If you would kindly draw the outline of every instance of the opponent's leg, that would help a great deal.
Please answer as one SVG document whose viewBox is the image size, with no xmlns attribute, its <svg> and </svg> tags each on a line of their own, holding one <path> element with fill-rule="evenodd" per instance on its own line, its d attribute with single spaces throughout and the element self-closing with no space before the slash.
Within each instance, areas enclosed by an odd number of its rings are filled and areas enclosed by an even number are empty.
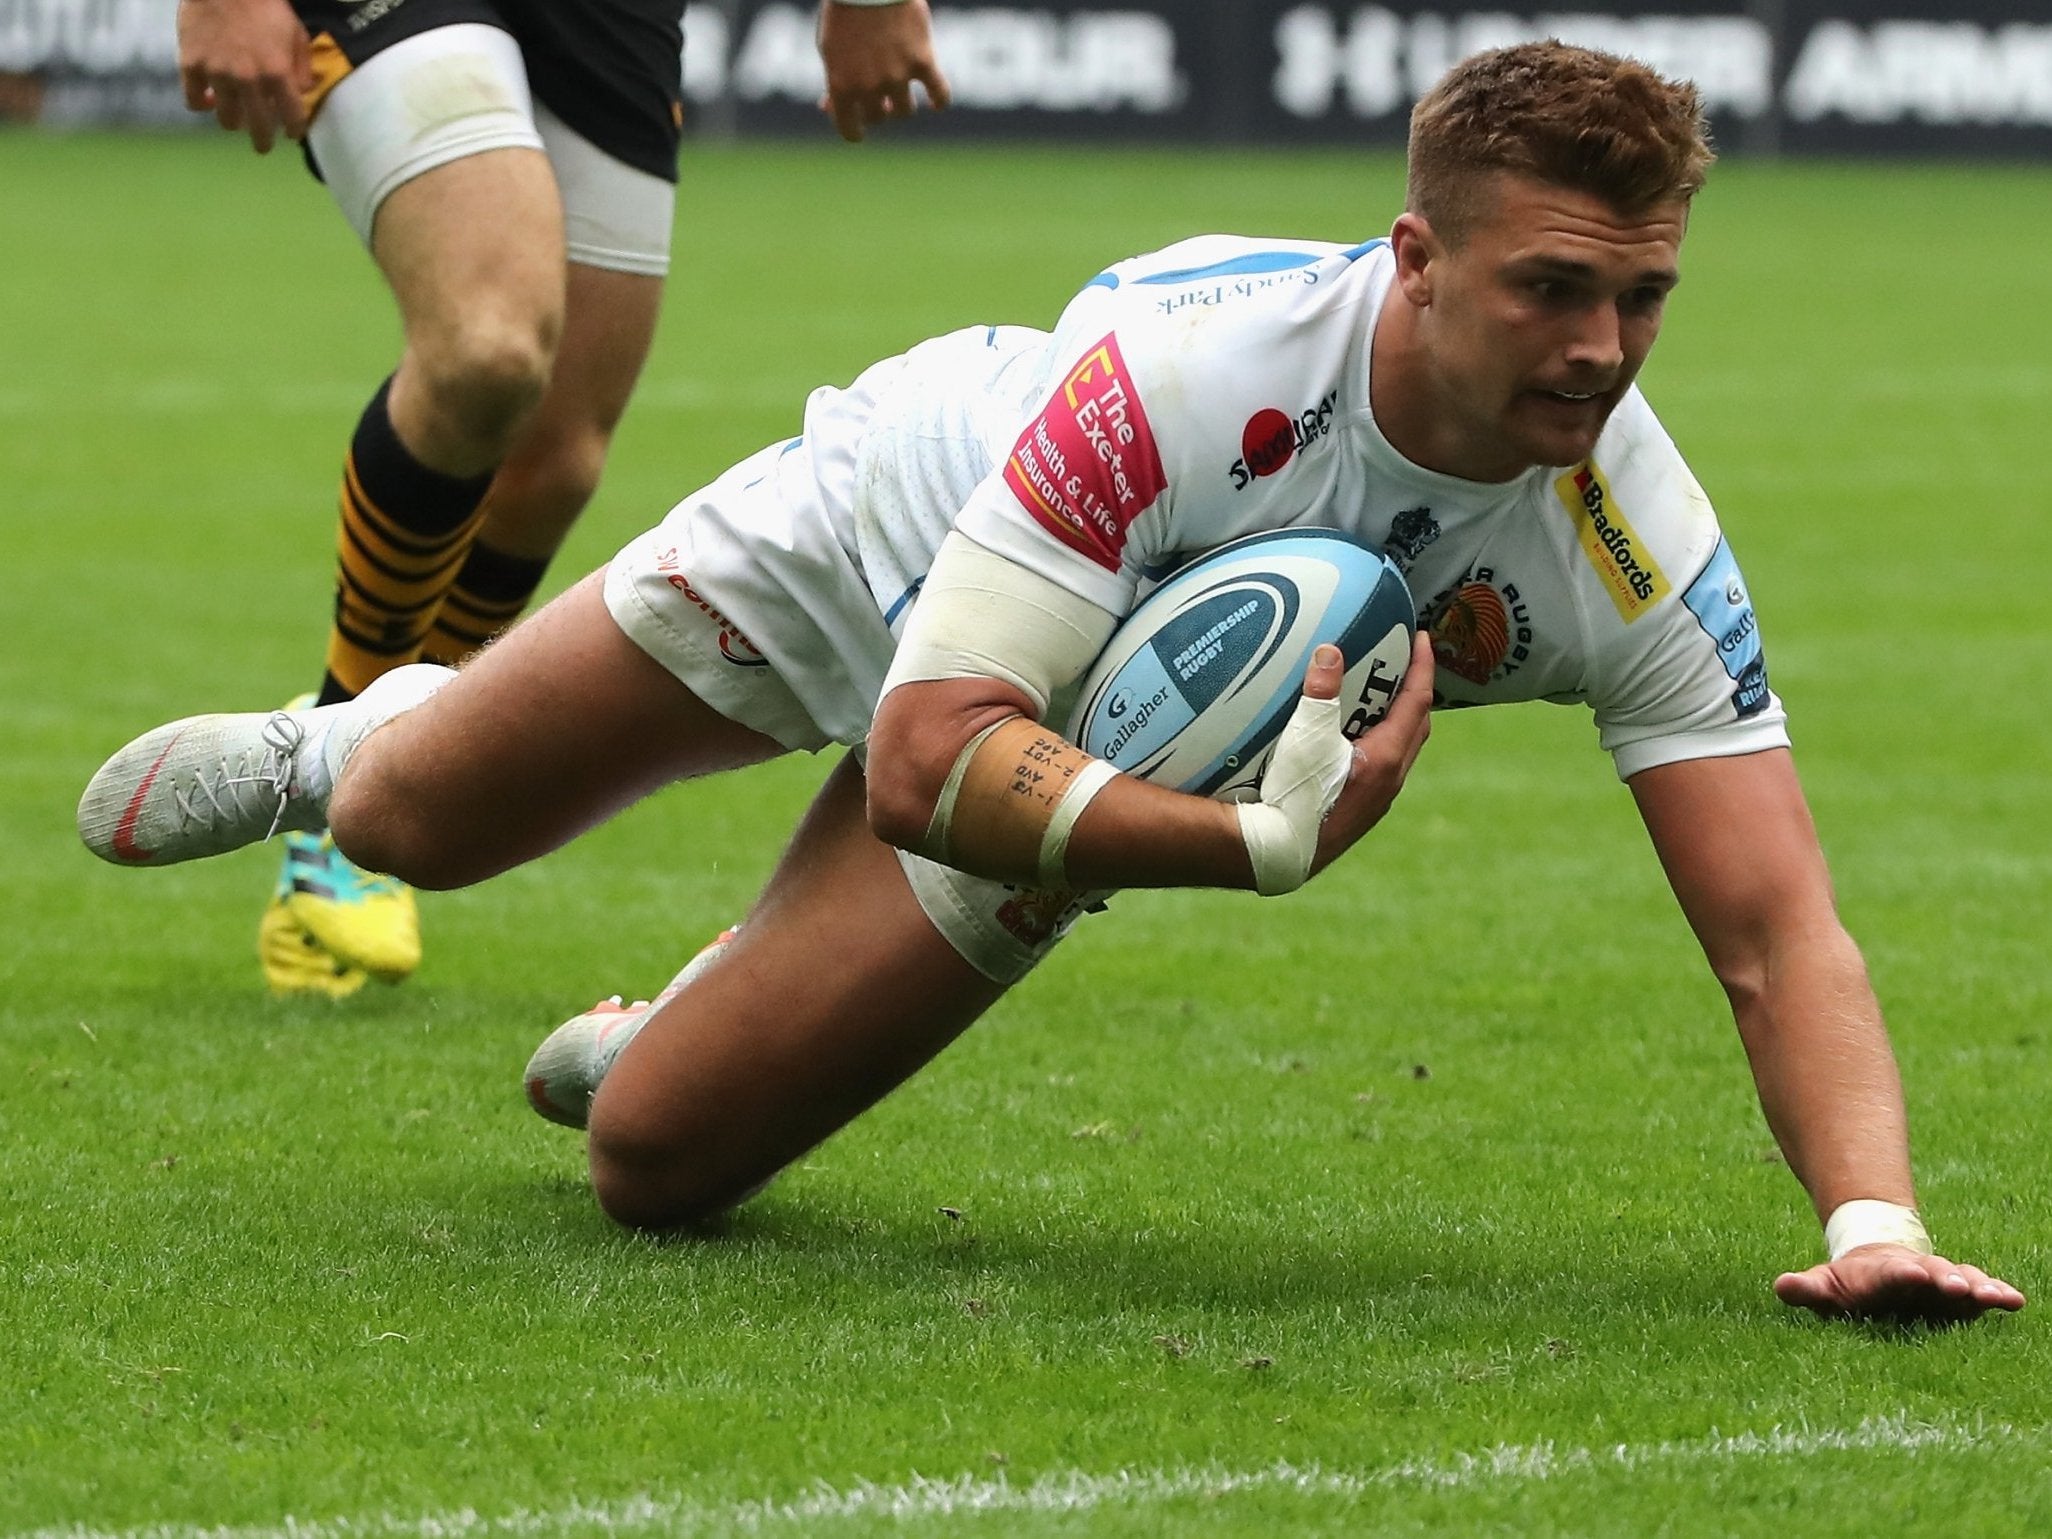
<svg viewBox="0 0 2052 1539">
<path fill-rule="evenodd" d="M 646 1021 L 604 1078 L 590 1107 L 590 1168 L 598 1201 L 615 1220 L 637 1227 L 664 1228 L 700 1219 L 731 1205 L 909 1077 L 983 1013 L 1005 987 L 980 973 L 935 929 L 912 892 L 896 854 L 870 833 L 864 810 L 864 778 L 851 755 L 832 772 L 759 901 L 732 939 Z"/>
<path fill-rule="evenodd" d="M 319 704 L 350 700 L 388 669 L 413 661 L 483 520 L 480 506 L 498 460 L 538 399 L 552 364 L 562 309 L 561 215 L 547 161 L 537 148 L 498 148 L 436 166 L 390 191 L 377 211 L 372 248 L 399 304 L 407 341 L 398 371 L 374 396 L 355 429 L 341 487 L 336 596 Z M 281 874 L 272 901 L 339 962 L 393 982 L 419 965 L 421 949 L 415 899 L 404 884 L 356 867 L 321 829 L 286 834 Z M 267 979 L 275 991 L 288 992 L 298 979 L 271 965 L 276 949 L 263 949 Z M 494 219 L 522 236 L 505 240 Z M 267 908 L 265 929 L 278 927 Z"/>
<path fill-rule="evenodd" d="M 547 151 L 562 201 L 568 259 L 564 330 L 546 394 L 500 468 L 484 507 L 484 527 L 445 598 L 421 655 L 440 662 L 458 663 L 519 613 L 575 519 L 597 486 L 615 429 L 633 391 L 653 337 L 669 262 L 676 198 L 674 183 L 618 158 L 573 129 L 541 102 L 534 105 L 534 125 Z M 660 51 L 645 58 L 631 52 L 614 63 L 638 74 Z"/>
<path fill-rule="evenodd" d="M 353 696 L 386 669 L 412 660 L 482 521 L 480 506 L 492 477 L 541 400 L 555 362 L 565 316 L 565 222 L 554 174 L 532 122 L 518 49 L 506 35 L 488 27 L 462 25 L 422 34 L 380 53 L 335 89 L 315 123 L 314 147 L 349 218 L 362 229 L 399 310 L 406 340 L 398 369 L 363 415 L 345 468 L 335 621 L 321 703 Z M 508 98 L 486 129 L 392 148 L 386 117 L 406 116 L 416 95 L 475 92 L 482 81 Z M 415 156 L 434 162 L 416 172 Z"/>
<path fill-rule="evenodd" d="M 573 260 L 568 269 L 564 331 L 542 401 L 499 468 L 484 503 L 480 529 L 422 639 L 421 657 L 455 667 L 518 618 L 539 585 L 551 560 L 598 485 L 615 430 L 631 396 L 649 348 L 662 301 L 662 277 L 603 269 Z"/>
<path fill-rule="evenodd" d="M 500 28 L 466 23 L 432 28 L 385 47 L 373 32 L 351 36 L 353 65 L 319 103 L 309 141 L 335 199 L 379 265 L 401 313 L 406 345 L 396 373 L 373 395 L 352 436 L 341 487 L 336 596 L 319 702 L 349 700 L 387 670 L 412 661 L 482 522 L 481 504 L 495 469 L 544 391 L 563 321 L 563 216 L 554 180 L 536 128 L 519 48 Z M 352 867 L 319 829 L 286 836 L 284 869 L 273 902 L 339 960 L 395 981 L 419 964 L 418 923 L 410 890 Z M 265 949 L 266 977 L 282 991 L 293 983 L 273 967 Z"/>
</svg>

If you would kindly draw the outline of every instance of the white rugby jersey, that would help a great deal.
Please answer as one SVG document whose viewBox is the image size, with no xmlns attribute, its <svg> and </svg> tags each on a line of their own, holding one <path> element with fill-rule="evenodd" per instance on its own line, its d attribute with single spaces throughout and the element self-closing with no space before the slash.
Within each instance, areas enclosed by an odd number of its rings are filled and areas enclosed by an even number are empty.
<svg viewBox="0 0 2052 1539">
<path fill-rule="evenodd" d="M 853 456 L 853 474 L 821 477 L 822 509 L 884 625 L 895 635 L 949 526 L 1119 616 L 1149 584 L 1185 560 L 1244 534 L 1292 526 L 1335 526 L 1386 552 L 1405 574 L 1436 653 L 1439 705 L 1462 706 L 1533 699 L 1588 703 L 1621 777 L 1672 760 L 1752 752 L 1788 742 L 1745 585 L 1708 500 L 1636 388 L 1618 406 L 1588 462 L 1531 470 L 1509 483 L 1473 483 L 1413 466 L 1382 437 L 1370 408 L 1371 336 L 1395 269 L 1388 246 L 1202 236 L 1116 265 L 1082 289 L 1051 332 L 983 327 L 933 340 L 870 371 L 847 392 L 819 391 L 805 424 L 828 462 Z M 828 732 L 852 742 L 875 704 L 889 640 L 841 649 L 824 678 L 807 657 L 791 680 Z"/>
</svg>

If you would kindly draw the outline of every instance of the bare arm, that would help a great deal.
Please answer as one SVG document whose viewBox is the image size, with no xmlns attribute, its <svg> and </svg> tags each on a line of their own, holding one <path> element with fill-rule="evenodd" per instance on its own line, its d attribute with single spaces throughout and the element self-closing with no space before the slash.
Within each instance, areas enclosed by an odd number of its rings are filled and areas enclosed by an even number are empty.
<svg viewBox="0 0 2052 1539">
<path fill-rule="evenodd" d="M 212 111 L 224 129 L 247 132 L 258 153 L 269 153 L 280 130 L 290 139 L 303 139 L 309 124 L 303 96 L 313 83 L 309 44 L 303 24 L 285 0 L 180 0 L 177 15 L 180 72 L 187 106 L 194 111 Z"/>
<path fill-rule="evenodd" d="M 905 849 L 919 845 L 953 767 L 976 735 L 992 725 L 1021 724 L 976 752 L 964 781 L 952 863 L 975 874 L 1030 883 L 1039 880 L 1035 858 L 1054 796 L 1089 758 L 1051 729 L 1031 725 L 1032 701 L 1001 680 L 956 677 L 906 684 L 885 695 L 873 725 L 868 757 L 871 824 L 881 839 Z M 1080 814 L 1067 845 L 1066 882 L 1077 889 L 1179 886 L 1254 887 L 1255 875 L 1236 808 L 1120 775 L 1106 784 Z M 1429 646 L 1421 641 L 1388 715 L 1350 747 L 1343 784 L 1319 828 L 1314 872 L 1353 844 L 1388 811 L 1429 731 L 1432 667 Z M 1306 697 L 1328 701 L 1337 697 L 1343 671 L 1336 648 L 1307 672 Z"/>
<path fill-rule="evenodd" d="M 1865 1198 L 1914 1207 L 1906 1118 L 1898 1070 L 1862 958 L 1838 918 L 1824 858 L 1788 751 L 1781 749 L 1741 756 L 1693 760 L 1656 767 L 1633 777 L 1631 789 L 1675 893 L 1731 1003 L 1768 1123 L 1821 1220 L 1846 1201 Z M 1833 1262 L 1779 1278 L 1775 1291 L 1788 1303 L 1833 1313 L 1955 1318 L 2023 1304 L 2020 1292 L 1974 1268 L 1886 1243 L 1860 1246 Z"/>
<path fill-rule="evenodd" d="M 866 128 L 890 118 L 910 117 L 915 109 L 913 83 L 921 84 L 934 108 L 946 108 L 951 98 L 950 88 L 934 57 L 928 0 L 894 0 L 890 3 L 843 3 L 839 0 L 821 0 L 818 24 L 818 45 L 826 75 L 826 92 L 821 104 L 845 140 L 862 141 Z"/>
</svg>

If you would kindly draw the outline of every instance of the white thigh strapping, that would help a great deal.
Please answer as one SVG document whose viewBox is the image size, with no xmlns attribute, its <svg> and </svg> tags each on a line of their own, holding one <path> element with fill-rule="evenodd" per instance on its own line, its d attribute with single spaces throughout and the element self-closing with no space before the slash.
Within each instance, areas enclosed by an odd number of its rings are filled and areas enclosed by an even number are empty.
<svg viewBox="0 0 2052 1539">
<path fill-rule="evenodd" d="M 543 150 L 550 162 L 564 214 L 567 257 L 572 263 L 657 278 L 668 272 L 676 196 L 672 183 L 609 156 L 532 98 L 520 49 L 509 33 L 485 24 L 465 23 L 432 29 L 386 48 L 346 75 L 325 98 L 308 132 L 314 158 L 336 202 L 361 240 L 368 246 L 378 208 L 396 187 L 441 165 L 498 148 Z"/>
<path fill-rule="evenodd" d="M 668 273 L 677 188 L 670 182 L 613 158 L 563 122 L 542 103 L 536 102 L 533 118 L 553 167 L 563 207 L 568 261 L 601 269 L 660 278 Z"/>
<path fill-rule="evenodd" d="M 325 183 L 359 238 L 368 246 L 377 209 L 395 188 L 428 171 L 465 157 L 500 148 L 543 149 L 519 47 L 504 30 L 477 22 L 432 29 L 392 45 L 350 71 L 326 96 L 309 127 L 308 141 Z"/>
</svg>

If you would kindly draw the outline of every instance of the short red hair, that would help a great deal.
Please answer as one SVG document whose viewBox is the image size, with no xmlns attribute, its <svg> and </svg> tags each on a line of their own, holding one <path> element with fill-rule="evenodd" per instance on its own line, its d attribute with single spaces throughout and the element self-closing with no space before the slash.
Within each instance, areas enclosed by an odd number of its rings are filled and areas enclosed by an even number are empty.
<svg viewBox="0 0 2052 1539">
<path fill-rule="evenodd" d="M 1427 220 L 1442 240 L 1457 246 L 1484 216 L 1493 173 L 1505 172 L 1592 194 L 1624 214 L 1640 214 L 1666 202 L 1688 202 L 1703 185 L 1714 156 L 1700 97 L 1692 83 L 1667 80 L 1643 63 L 1550 40 L 1482 52 L 1457 65 L 1416 103 L 1410 120 L 1408 208 Z"/>
</svg>

